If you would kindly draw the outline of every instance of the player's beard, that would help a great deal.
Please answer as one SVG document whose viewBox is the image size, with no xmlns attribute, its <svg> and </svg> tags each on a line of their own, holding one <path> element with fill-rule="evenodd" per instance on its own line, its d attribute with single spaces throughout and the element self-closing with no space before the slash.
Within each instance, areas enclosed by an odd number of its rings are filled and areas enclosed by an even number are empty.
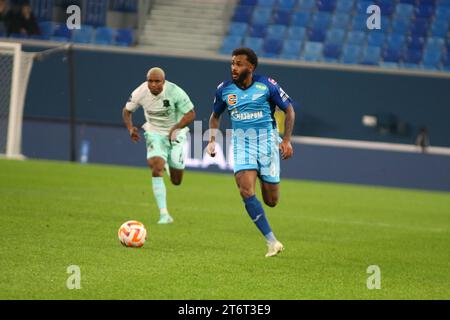
<svg viewBox="0 0 450 320">
<path fill-rule="evenodd" d="M 234 82 L 238 84 L 238 85 L 242 87 L 246 78 L 250 75 L 250 71 L 248 70 L 244 70 L 238 77 Z"/>
</svg>

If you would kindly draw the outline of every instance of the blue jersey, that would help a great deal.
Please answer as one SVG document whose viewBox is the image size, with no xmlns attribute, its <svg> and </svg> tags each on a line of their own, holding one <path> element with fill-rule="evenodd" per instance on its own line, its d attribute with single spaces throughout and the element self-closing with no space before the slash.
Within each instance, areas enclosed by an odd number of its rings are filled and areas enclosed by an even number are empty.
<svg viewBox="0 0 450 320">
<path fill-rule="evenodd" d="M 227 109 L 230 115 L 233 129 L 253 129 L 276 128 L 276 122 L 274 116 L 276 106 L 285 111 L 292 102 L 290 98 L 277 83 L 275 80 L 267 77 L 254 75 L 252 83 L 246 90 L 241 88 L 231 81 L 227 81 L 220 84 L 216 91 L 214 104 L 213 108 L 215 113 L 220 114 Z"/>
</svg>

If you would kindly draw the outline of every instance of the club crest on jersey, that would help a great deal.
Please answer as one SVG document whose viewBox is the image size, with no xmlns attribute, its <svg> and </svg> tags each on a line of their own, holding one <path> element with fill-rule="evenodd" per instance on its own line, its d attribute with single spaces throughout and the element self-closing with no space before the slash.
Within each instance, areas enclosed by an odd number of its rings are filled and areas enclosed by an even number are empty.
<svg viewBox="0 0 450 320">
<path fill-rule="evenodd" d="M 229 94 L 227 97 L 228 103 L 231 107 L 232 106 L 236 105 L 237 101 L 237 95 L 235 94 Z"/>
<path fill-rule="evenodd" d="M 170 101 L 166 99 L 167 100 L 163 100 L 163 106 L 166 107 L 170 107 Z"/>
</svg>

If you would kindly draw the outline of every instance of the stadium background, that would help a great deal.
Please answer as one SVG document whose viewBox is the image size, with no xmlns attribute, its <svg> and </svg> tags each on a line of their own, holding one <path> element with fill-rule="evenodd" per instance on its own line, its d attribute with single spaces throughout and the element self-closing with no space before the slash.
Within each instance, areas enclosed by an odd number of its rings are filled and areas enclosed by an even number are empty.
<svg viewBox="0 0 450 320">
<path fill-rule="evenodd" d="M 154 65 L 166 69 L 168 79 L 178 84 L 188 92 L 196 107 L 197 118 L 206 130 L 215 88 L 222 81 L 229 77 L 230 44 L 249 45 L 262 57 L 258 72 L 275 78 L 297 103 L 298 115 L 293 135 L 300 136 L 401 144 L 401 148 L 371 148 L 371 144 L 363 144 L 357 148 L 326 143 L 299 143 L 301 139 L 294 140 L 297 151 L 293 160 L 284 163 L 282 177 L 443 190 L 450 190 L 449 167 L 450 128 L 448 124 L 450 97 L 450 77 L 448 72 L 436 72 L 440 67 L 445 71 L 450 15 L 450 4 L 445 0 L 408 1 L 374 1 L 381 9 L 383 28 L 374 32 L 363 28 L 357 22 L 368 15 L 365 11 L 371 2 L 359 0 L 318 1 L 310 0 L 267 0 L 213 1 L 208 3 L 200 1 L 178 1 L 166 4 L 162 1 L 63 1 L 33 0 L 31 5 L 41 28 L 41 35 L 27 37 L 12 33 L 7 41 L 22 41 L 26 51 L 39 51 L 69 41 L 75 43 L 75 83 L 78 160 L 83 152 L 88 162 L 136 165 L 144 166 L 142 146 L 131 145 L 122 126 L 121 109 L 130 93 L 144 78 L 146 70 Z M 61 160 L 69 160 L 68 127 L 69 109 L 67 105 L 69 97 L 67 69 L 63 53 L 34 64 L 26 97 L 23 134 L 23 154 L 28 157 Z M 221 5 L 225 10 L 220 19 L 206 18 L 223 27 L 216 50 L 178 50 L 190 45 L 175 32 L 172 39 L 160 30 L 159 14 L 168 10 L 213 10 Z M 352 45 L 358 44 L 366 51 L 372 49 L 371 33 L 381 33 L 386 40 L 383 54 L 373 64 L 363 60 L 350 62 L 344 53 L 340 59 L 332 59 L 325 48 L 336 44 L 337 30 L 346 33 L 345 46 L 357 51 Z M 422 126 L 428 127 L 432 147 L 441 147 L 438 152 L 424 155 L 410 149 L 405 153 L 404 145 L 413 145 Z M 423 50 L 423 59 L 412 65 L 405 55 L 401 60 L 390 60 L 395 39 L 402 42 L 405 50 Z M 71 32 L 65 25 L 65 8 L 72 3 L 82 7 L 82 29 Z M 293 31 L 297 32 L 296 41 L 304 42 L 295 59 L 286 51 L 293 38 Z M 377 127 L 365 127 L 362 120 L 365 115 L 377 118 Z M 426 57 L 427 52 L 438 52 L 442 60 L 432 65 Z M 306 51 L 311 46 L 324 46 L 324 50 L 313 57 Z M 274 48 L 276 39 L 285 43 L 278 53 Z M 136 124 L 143 124 L 143 115 L 141 111 L 135 116 Z M 164 41 L 168 45 L 179 40 L 180 46 L 164 48 Z M 212 171 L 221 171 L 213 165 L 202 169 Z M 222 128 L 230 126 L 225 117 Z M 212 41 L 204 35 L 204 44 Z M 340 21 L 347 14 L 347 23 Z"/>
</svg>

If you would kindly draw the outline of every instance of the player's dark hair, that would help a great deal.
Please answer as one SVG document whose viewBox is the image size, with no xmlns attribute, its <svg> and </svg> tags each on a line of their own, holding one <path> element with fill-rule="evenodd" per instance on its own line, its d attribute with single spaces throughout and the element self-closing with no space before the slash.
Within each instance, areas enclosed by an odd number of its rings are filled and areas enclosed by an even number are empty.
<svg viewBox="0 0 450 320">
<path fill-rule="evenodd" d="M 243 55 L 244 55 L 248 58 L 246 59 L 254 66 L 255 70 L 258 64 L 258 58 L 255 52 L 251 49 L 242 47 L 243 48 L 238 48 L 234 50 L 233 49 L 232 56 Z"/>
</svg>

